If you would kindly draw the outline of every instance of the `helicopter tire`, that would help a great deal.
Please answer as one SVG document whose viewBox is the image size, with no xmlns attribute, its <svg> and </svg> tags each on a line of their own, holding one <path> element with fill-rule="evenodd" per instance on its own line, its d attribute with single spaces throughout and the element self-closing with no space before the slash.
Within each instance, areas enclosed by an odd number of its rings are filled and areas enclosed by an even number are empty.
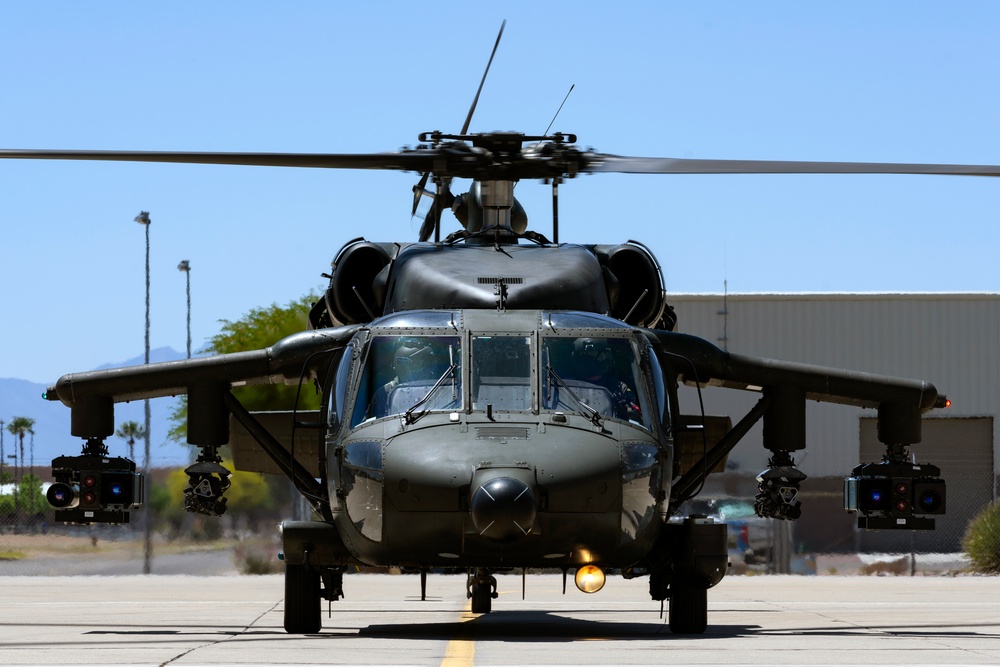
<svg viewBox="0 0 1000 667">
<path fill-rule="evenodd" d="M 314 634 L 319 632 L 322 627 L 320 597 L 320 573 L 306 564 L 300 565 L 286 564 L 285 579 L 284 628 L 288 634 Z"/>
<path fill-rule="evenodd" d="M 489 584 L 473 583 L 471 589 L 471 613 L 486 614 L 491 612 L 492 594 L 491 586 Z"/>
<path fill-rule="evenodd" d="M 670 597 L 668 619 L 671 632 L 675 634 L 703 634 L 707 628 L 707 588 L 688 582 L 675 579 L 670 588 Z"/>
</svg>

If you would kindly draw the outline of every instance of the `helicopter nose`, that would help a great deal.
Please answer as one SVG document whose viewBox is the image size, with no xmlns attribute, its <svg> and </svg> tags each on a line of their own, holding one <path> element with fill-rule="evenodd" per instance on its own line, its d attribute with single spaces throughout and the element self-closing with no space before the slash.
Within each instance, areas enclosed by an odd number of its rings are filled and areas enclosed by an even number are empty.
<svg viewBox="0 0 1000 667">
<path fill-rule="evenodd" d="M 505 543 L 512 542 L 526 535 L 531 531 L 536 512 L 535 494 L 529 486 L 522 481 L 508 477 L 497 477 L 486 482 L 474 492 L 470 504 L 471 516 L 473 523 L 480 535 L 496 542 Z"/>
</svg>

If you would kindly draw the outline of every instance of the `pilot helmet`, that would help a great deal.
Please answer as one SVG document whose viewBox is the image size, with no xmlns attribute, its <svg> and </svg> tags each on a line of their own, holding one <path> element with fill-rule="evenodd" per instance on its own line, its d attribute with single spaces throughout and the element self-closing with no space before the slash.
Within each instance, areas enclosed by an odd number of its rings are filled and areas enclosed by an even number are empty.
<svg viewBox="0 0 1000 667">
<path fill-rule="evenodd" d="M 403 337 L 398 342 L 394 353 L 393 366 L 400 381 L 422 379 L 435 373 L 440 374 L 439 368 L 447 361 L 440 344 L 430 338 Z"/>
<path fill-rule="evenodd" d="M 605 374 L 611 366 L 612 357 L 610 348 L 604 340 L 590 338 L 579 338 L 574 342 L 573 363 L 580 377 L 597 377 Z"/>
</svg>

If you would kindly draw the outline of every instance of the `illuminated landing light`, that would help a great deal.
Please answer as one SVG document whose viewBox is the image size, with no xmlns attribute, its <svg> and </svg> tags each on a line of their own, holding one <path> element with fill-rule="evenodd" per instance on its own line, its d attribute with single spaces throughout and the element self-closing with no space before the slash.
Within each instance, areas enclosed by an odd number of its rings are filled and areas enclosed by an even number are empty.
<svg viewBox="0 0 1000 667">
<path fill-rule="evenodd" d="M 587 565 L 578 569 L 575 576 L 575 584 L 580 591 L 590 594 L 595 593 L 602 589 L 607 579 L 602 569 L 594 565 Z"/>
</svg>

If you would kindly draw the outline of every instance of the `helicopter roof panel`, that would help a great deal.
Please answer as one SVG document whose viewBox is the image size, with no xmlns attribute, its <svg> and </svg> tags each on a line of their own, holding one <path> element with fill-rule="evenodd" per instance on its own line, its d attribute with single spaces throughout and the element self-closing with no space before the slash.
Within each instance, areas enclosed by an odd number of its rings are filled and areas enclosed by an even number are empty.
<svg viewBox="0 0 1000 667">
<path fill-rule="evenodd" d="M 433 310 L 429 309 L 394 313 L 372 321 L 371 328 L 374 333 L 384 335 L 416 330 L 446 330 L 452 332 L 467 329 L 477 332 L 529 332 L 540 328 L 545 334 L 556 334 L 580 330 L 609 329 L 625 334 L 635 330 L 630 326 L 609 316 L 581 311 L 514 310 L 502 311 L 487 309 L 449 310 Z"/>
<path fill-rule="evenodd" d="M 440 310 L 426 309 L 397 312 L 374 320 L 371 325 L 372 329 L 381 329 L 385 328 L 398 329 L 449 329 L 454 330 L 461 327 L 461 311 L 451 310 Z"/>
<path fill-rule="evenodd" d="M 579 311 L 561 311 L 543 313 L 543 326 L 555 330 L 553 334 L 561 329 L 591 329 L 595 328 L 610 329 L 618 329 L 624 331 L 632 331 L 633 327 L 621 321 L 611 317 L 599 314 Z"/>
</svg>

